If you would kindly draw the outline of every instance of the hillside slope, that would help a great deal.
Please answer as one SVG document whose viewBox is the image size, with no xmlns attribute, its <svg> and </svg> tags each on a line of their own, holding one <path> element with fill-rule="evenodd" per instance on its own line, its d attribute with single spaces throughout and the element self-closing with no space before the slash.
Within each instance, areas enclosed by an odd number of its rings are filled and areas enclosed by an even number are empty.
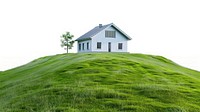
<svg viewBox="0 0 200 112">
<path fill-rule="evenodd" d="M 110 112 L 117 111 L 157 112 L 175 112 L 173 111 L 182 112 L 198 112 L 200 109 L 200 72 L 199 72 L 182 67 L 163 57 L 158 56 L 138 54 L 108 53 L 96 53 L 88 54 L 82 53 L 84 54 L 63 54 L 52 56 L 43 57 L 35 60 L 23 66 L 0 73 L 0 111 L 13 112 L 18 111 L 22 112 L 29 111 L 50 111 L 55 112 L 70 111 L 74 112 L 85 111 L 91 111 L 95 112 L 100 111 L 106 111 Z"/>
</svg>

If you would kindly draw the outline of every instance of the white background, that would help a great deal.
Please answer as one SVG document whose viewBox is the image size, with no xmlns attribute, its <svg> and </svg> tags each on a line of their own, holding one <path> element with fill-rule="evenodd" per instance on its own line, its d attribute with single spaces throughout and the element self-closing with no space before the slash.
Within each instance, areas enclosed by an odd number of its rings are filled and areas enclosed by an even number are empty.
<svg viewBox="0 0 200 112">
<path fill-rule="evenodd" d="M 199 50 L 200 46 L 200 1 L 198 0 L 1 0 L 0 3 L 0 70 L 6 70 L 29 62 L 40 57 L 50 55 L 60 54 L 65 52 L 60 46 L 60 35 L 66 31 L 70 31 L 77 38 L 99 24 L 108 24 L 112 22 L 129 35 L 133 39 L 129 42 L 128 51 L 132 53 L 140 53 L 157 55 L 161 55 L 172 60 L 181 65 L 200 71 L 200 54 Z M 75 48 L 69 52 L 76 52 L 76 46 Z"/>
</svg>

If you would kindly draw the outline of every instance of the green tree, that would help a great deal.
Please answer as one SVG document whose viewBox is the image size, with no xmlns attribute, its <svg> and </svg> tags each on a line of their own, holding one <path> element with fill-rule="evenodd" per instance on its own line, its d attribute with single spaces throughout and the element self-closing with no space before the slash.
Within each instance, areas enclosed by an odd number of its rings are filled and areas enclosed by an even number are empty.
<svg viewBox="0 0 200 112">
<path fill-rule="evenodd" d="M 75 41 L 71 39 L 75 36 L 73 35 L 71 35 L 70 32 L 66 32 L 65 34 L 62 34 L 61 39 L 61 47 L 63 47 L 66 51 L 67 49 L 67 54 L 68 52 L 68 51 L 70 48 L 71 50 Z"/>
</svg>

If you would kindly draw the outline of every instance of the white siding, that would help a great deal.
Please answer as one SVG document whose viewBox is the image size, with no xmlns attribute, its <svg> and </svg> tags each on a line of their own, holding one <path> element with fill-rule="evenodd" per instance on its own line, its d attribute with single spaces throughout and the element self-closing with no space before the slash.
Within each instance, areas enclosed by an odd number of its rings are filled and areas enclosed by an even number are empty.
<svg viewBox="0 0 200 112">
<path fill-rule="evenodd" d="M 111 42 L 111 52 L 127 52 L 127 42 L 128 40 L 120 33 L 112 27 L 109 27 L 105 29 L 93 37 L 92 38 L 92 44 L 91 42 L 92 48 L 92 52 L 108 52 L 108 43 Z M 114 38 L 105 37 L 105 31 L 107 30 L 112 31 L 116 31 L 116 37 Z M 123 44 L 123 48 L 122 49 L 118 49 L 118 43 L 122 43 Z M 97 49 L 97 42 L 101 42 L 101 49 Z"/>
<path fill-rule="evenodd" d="M 84 41 L 78 42 L 77 47 L 77 51 L 80 52 L 91 52 L 91 40 L 88 40 Z M 79 51 L 79 44 L 81 44 L 81 49 Z M 88 45 L 89 49 L 87 49 L 87 48 L 87 43 L 89 43 L 89 47 Z M 83 42 L 84 44 L 84 51 L 83 48 Z"/>
</svg>

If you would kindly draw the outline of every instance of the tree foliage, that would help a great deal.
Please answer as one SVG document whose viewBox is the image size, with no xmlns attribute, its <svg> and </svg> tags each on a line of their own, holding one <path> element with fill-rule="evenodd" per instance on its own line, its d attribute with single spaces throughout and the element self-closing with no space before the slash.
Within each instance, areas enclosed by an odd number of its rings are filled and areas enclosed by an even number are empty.
<svg viewBox="0 0 200 112">
<path fill-rule="evenodd" d="M 63 47 L 66 51 L 67 49 L 67 54 L 68 52 L 68 51 L 70 48 L 71 50 L 75 41 L 71 39 L 75 36 L 69 33 L 71 32 L 67 32 L 64 34 L 62 34 L 61 39 L 61 47 Z"/>
</svg>

